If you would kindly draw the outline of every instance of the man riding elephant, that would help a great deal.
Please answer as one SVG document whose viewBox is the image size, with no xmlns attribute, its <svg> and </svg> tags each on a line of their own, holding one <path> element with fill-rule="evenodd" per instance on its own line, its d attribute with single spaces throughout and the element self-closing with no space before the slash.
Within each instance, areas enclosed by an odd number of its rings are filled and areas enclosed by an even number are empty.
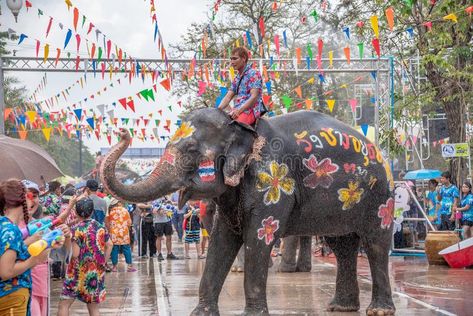
<svg viewBox="0 0 473 316">
<path fill-rule="evenodd" d="M 234 121 L 220 110 L 204 108 L 193 111 L 183 118 L 180 126 L 167 145 L 163 157 L 147 179 L 128 186 L 118 182 L 114 173 L 116 161 L 129 145 L 131 136 L 124 128 L 119 132 L 120 142 L 114 146 L 105 158 L 101 168 L 103 182 L 113 195 L 132 202 L 148 201 L 181 189 L 179 206 L 191 199 L 212 198 L 218 206 L 218 215 L 213 228 L 204 272 L 200 282 L 199 301 L 191 315 L 219 315 L 218 299 L 222 286 L 240 247 L 245 243 L 245 266 L 244 285 L 246 302 L 244 315 L 269 315 L 266 292 L 270 253 L 276 239 L 288 236 L 323 236 L 334 251 L 338 264 L 335 294 L 328 306 L 329 311 L 357 311 L 360 307 L 356 269 L 358 247 L 362 242 L 369 261 L 373 285 L 371 302 L 367 309 L 367 314 L 394 314 L 395 309 L 392 298 L 388 269 L 388 254 L 391 242 L 394 201 L 391 191 L 393 183 L 389 166 L 385 162 L 379 149 L 347 125 L 329 116 L 313 111 L 300 111 L 267 119 L 260 119 L 254 128 Z"/>
</svg>

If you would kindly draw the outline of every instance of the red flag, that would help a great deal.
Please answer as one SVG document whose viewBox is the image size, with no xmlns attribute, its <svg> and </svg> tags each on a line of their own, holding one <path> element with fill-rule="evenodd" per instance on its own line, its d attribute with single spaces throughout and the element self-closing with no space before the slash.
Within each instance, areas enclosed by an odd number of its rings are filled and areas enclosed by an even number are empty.
<svg viewBox="0 0 473 316">
<path fill-rule="evenodd" d="M 104 79 L 105 68 L 105 64 L 103 61 L 101 64 L 101 69 L 102 79 Z"/>
<path fill-rule="evenodd" d="M 96 48 L 95 43 L 92 44 L 91 53 L 91 59 L 94 59 L 95 52 Z"/>
<path fill-rule="evenodd" d="M 80 57 L 81 56 L 77 55 L 76 60 L 76 68 L 75 66 L 76 70 L 77 72 L 78 70 L 80 61 Z"/>
<path fill-rule="evenodd" d="M 111 40 L 108 40 L 107 43 L 107 59 L 108 59 L 110 58 L 111 46 L 112 43 Z"/>
<path fill-rule="evenodd" d="M 373 38 L 372 43 L 373 46 L 378 57 L 379 59 L 380 55 L 380 46 L 379 39 L 377 38 Z"/>
<path fill-rule="evenodd" d="M 77 7 L 74 7 L 73 14 L 73 22 L 74 30 L 77 31 L 77 27 L 79 11 L 78 11 Z"/>
<path fill-rule="evenodd" d="M 77 49 L 77 53 L 79 53 L 80 43 L 81 43 L 81 39 L 79 34 L 76 34 Z"/>
<path fill-rule="evenodd" d="M 120 48 L 118 52 L 118 57 L 119 65 L 121 65 L 122 59 L 122 49 Z"/>
<path fill-rule="evenodd" d="M 134 103 L 133 99 L 131 99 L 131 100 L 127 102 L 127 106 L 134 112 L 135 112 Z"/>
<path fill-rule="evenodd" d="M 37 39 L 36 42 L 36 57 L 38 57 L 39 50 L 40 46 L 40 43 Z"/>
<path fill-rule="evenodd" d="M 323 41 L 320 37 L 318 40 L 318 56 L 322 57 L 320 56 L 322 56 L 323 46 Z"/>
<path fill-rule="evenodd" d="M 50 20 L 49 20 L 46 32 L 46 37 L 48 37 L 49 31 L 50 31 L 53 19 L 54 18 L 50 17 Z"/>
<path fill-rule="evenodd" d="M 118 100 L 120 104 L 124 107 L 125 111 L 127 109 L 126 104 L 126 98 L 123 98 Z"/>
<path fill-rule="evenodd" d="M 170 79 L 168 78 L 166 79 L 165 79 L 159 83 L 168 91 L 170 91 L 171 87 L 170 83 Z"/>
<path fill-rule="evenodd" d="M 274 38 L 275 45 L 276 49 L 276 52 L 279 57 L 280 53 L 280 48 L 279 35 L 275 35 Z"/>
<path fill-rule="evenodd" d="M 90 23 L 89 24 L 89 29 L 88 27 L 87 36 L 89 34 L 94 26 L 94 24 Z"/>
<path fill-rule="evenodd" d="M 262 39 L 263 38 L 265 37 L 265 28 L 264 21 L 263 17 L 260 17 L 259 24 L 259 26 Z"/>
</svg>

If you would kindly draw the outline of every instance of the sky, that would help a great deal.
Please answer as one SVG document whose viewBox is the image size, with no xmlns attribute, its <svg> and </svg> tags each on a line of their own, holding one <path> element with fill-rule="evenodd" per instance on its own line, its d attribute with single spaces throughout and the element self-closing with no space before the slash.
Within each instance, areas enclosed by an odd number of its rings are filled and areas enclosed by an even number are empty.
<svg viewBox="0 0 473 316">
<path fill-rule="evenodd" d="M 79 9 L 78 33 L 82 35 L 80 54 L 86 56 L 85 38 L 89 39 L 89 45 L 97 40 L 93 31 L 87 36 L 87 25 L 91 22 L 114 43 L 135 58 L 160 58 L 161 54 L 153 40 L 154 28 L 150 15 L 150 0 L 129 0 L 71 0 L 73 6 Z M 114 109 L 115 117 L 139 118 L 153 112 L 153 119 L 170 119 L 175 121 L 180 111 L 175 98 L 168 92 L 158 86 L 156 98 L 156 102 L 139 101 L 134 94 L 153 85 L 150 79 L 144 80 L 133 78 L 132 85 L 122 74 L 114 75 L 110 81 L 108 75 L 103 81 L 98 73 L 96 79 L 89 73 L 83 88 L 77 83 L 71 90 L 66 102 L 62 97 L 59 107 L 55 107 L 54 110 L 63 109 L 82 100 L 82 108 L 90 109 L 102 104 L 107 105 L 107 110 Z M 24 3 L 16 24 L 10 11 L 2 0 L 0 4 L 2 8 L 0 31 L 14 30 L 18 36 L 23 33 L 29 36 L 20 46 L 17 41 L 8 42 L 7 49 L 11 51 L 16 50 L 16 55 L 35 57 L 36 38 L 41 41 L 39 56 L 43 56 L 44 43 L 50 44 L 50 58 L 55 58 L 56 48 L 63 49 L 65 37 L 68 28 L 73 29 L 73 16 L 72 9 L 68 10 L 64 0 L 30 0 L 33 6 L 27 12 Z M 160 0 L 155 2 L 158 23 L 165 47 L 178 42 L 192 22 L 207 22 L 213 0 Z M 37 95 L 40 101 L 55 95 L 75 83 L 85 73 L 62 73 L 48 72 L 46 88 Z M 16 76 L 31 94 L 39 84 L 44 72 L 7 72 L 6 76 Z M 103 147 L 109 147 L 106 137 L 99 141 L 93 136 L 83 140 L 93 153 Z M 130 95 L 134 95 L 136 113 L 125 111 L 116 100 Z M 164 147 L 163 140 L 159 144 L 155 141 L 133 141 L 133 147 Z M 74 34 L 66 50 L 71 52 L 71 58 L 76 58 L 76 42 Z M 46 31 L 51 16 L 54 19 L 47 39 Z M 162 124 L 157 134 L 162 135 L 170 134 L 163 129 Z M 107 86 L 107 91 L 99 96 L 95 93 Z M 86 15 L 86 22 L 81 30 L 82 15 Z M 163 116 L 159 117 L 157 112 L 160 108 L 163 112 Z M 43 12 L 43 16 L 38 16 L 38 8 Z M 172 112 L 168 110 L 168 105 L 173 105 Z M 63 23 L 64 29 L 60 30 L 59 23 Z M 116 101 L 116 108 L 111 104 Z M 108 85 L 113 82 L 113 88 Z M 94 93 L 94 99 L 89 98 Z M 121 78 L 119 85 L 116 81 Z M 173 126 L 172 133 L 177 127 Z M 89 99 L 84 102 L 84 97 Z M 99 37 L 99 43 L 103 40 Z M 66 57 L 63 52 L 62 57 Z"/>
</svg>

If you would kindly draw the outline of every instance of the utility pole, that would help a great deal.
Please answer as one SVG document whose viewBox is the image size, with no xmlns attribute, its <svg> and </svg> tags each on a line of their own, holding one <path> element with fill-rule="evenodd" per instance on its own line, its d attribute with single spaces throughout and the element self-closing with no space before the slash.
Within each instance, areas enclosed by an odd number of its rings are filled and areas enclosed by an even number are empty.
<svg viewBox="0 0 473 316">
<path fill-rule="evenodd" d="M 5 119 L 4 115 L 5 107 L 4 86 L 3 64 L 3 61 L 1 55 L 0 58 L 0 116 L 1 114 L 0 121 L 0 135 L 5 135 Z"/>
</svg>

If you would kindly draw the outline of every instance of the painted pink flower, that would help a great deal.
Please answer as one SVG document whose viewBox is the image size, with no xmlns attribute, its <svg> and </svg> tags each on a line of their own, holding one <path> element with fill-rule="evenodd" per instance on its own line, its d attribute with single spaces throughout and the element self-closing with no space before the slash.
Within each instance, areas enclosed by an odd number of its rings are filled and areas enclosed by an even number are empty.
<svg viewBox="0 0 473 316">
<path fill-rule="evenodd" d="M 333 181 L 331 174 L 336 172 L 339 170 L 339 166 L 332 163 L 331 158 L 325 158 L 319 162 L 318 162 L 316 157 L 312 154 L 311 154 L 308 159 L 303 158 L 303 164 L 313 173 L 304 178 L 303 181 L 305 186 L 314 189 L 319 185 L 325 188 L 329 188 Z"/>
<path fill-rule="evenodd" d="M 382 218 L 381 224 L 381 228 L 386 229 L 388 229 L 391 225 L 394 219 L 394 200 L 393 198 L 389 198 L 386 203 L 379 206 L 378 211 L 378 217 Z"/>
<path fill-rule="evenodd" d="M 273 216 L 271 216 L 266 219 L 262 219 L 262 228 L 258 229 L 258 239 L 262 240 L 264 237 L 266 245 L 269 245 L 274 239 L 274 234 L 279 228 L 279 220 L 274 220 Z"/>
</svg>

